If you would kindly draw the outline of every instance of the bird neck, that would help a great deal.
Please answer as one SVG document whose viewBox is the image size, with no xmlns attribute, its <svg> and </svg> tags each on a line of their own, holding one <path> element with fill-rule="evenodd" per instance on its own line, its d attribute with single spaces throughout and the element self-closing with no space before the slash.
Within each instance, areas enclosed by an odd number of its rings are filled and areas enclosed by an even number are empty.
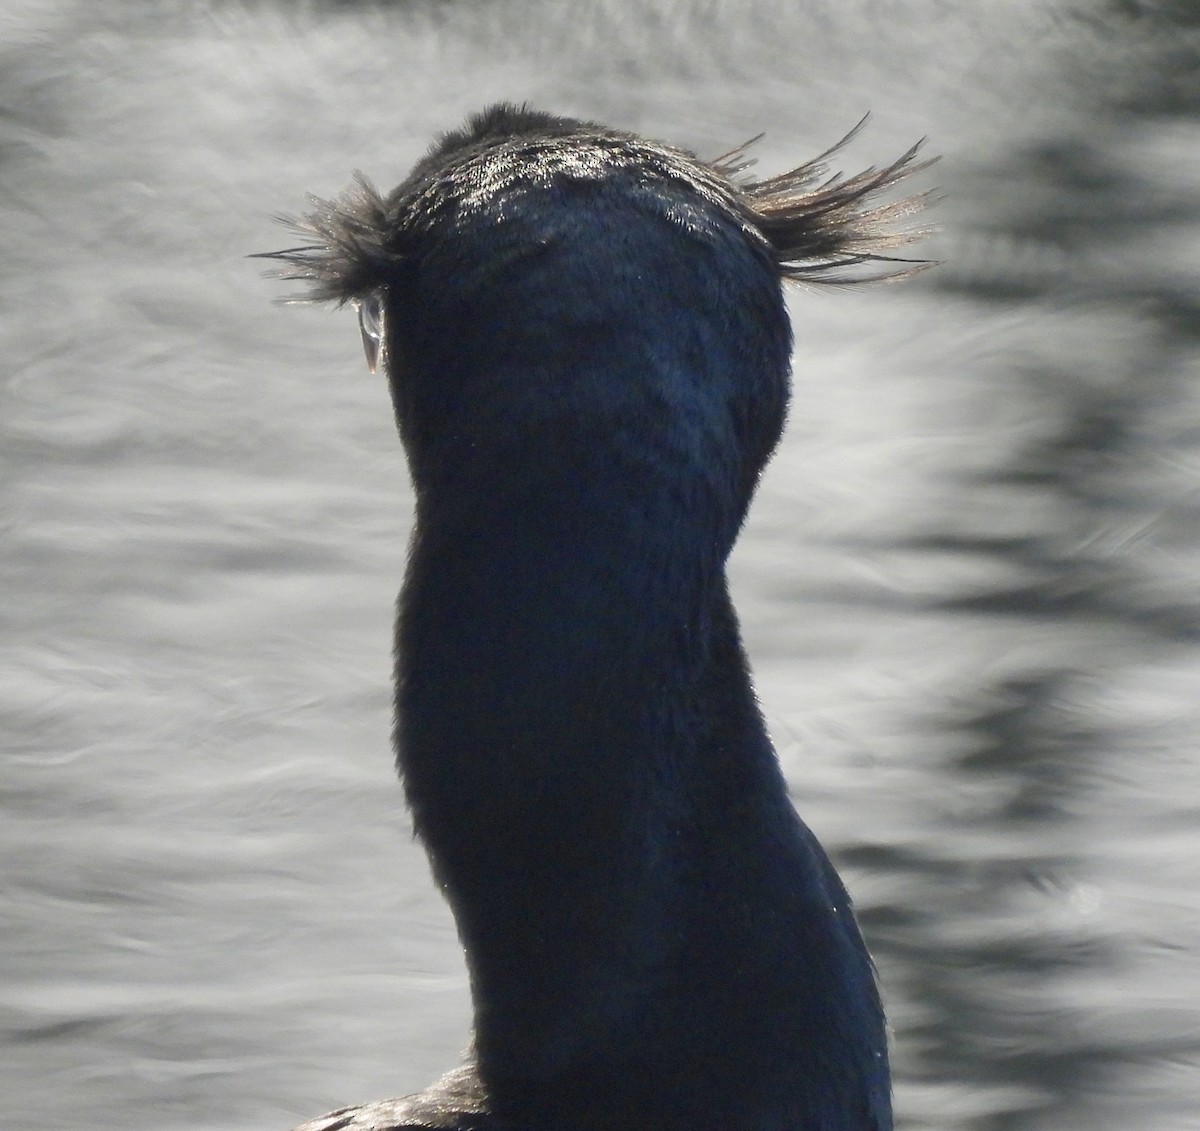
<svg viewBox="0 0 1200 1131">
<path fill-rule="evenodd" d="M 755 701 L 726 585 L 723 548 L 702 502 L 689 511 L 674 491 L 641 477 L 637 499 L 563 497 L 560 488 L 537 495 L 434 488 L 423 491 L 400 615 L 398 647 L 398 752 L 415 823 L 456 917 L 471 976 L 478 1069 L 496 1110 L 529 1127 L 753 1128 L 794 1126 L 875 1127 L 871 1122 L 836 1122 L 849 1094 L 861 1109 L 864 1074 L 878 1073 L 883 1038 L 871 975 L 843 891 L 816 844 L 794 815 Z M 830 1019 L 844 1008 L 866 1020 L 852 1033 L 858 1065 L 837 1082 L 820 1065 L 833 1041 Z"/>
<path fill-rule="evenodd" d="M 403 597 L 399 647 L 399 754 L 416 826 L 453 908 L 466 951 L 476 1008 L 476 1043 L 485 1072 L 549 1078 L 607 1057 L 603 1050 L 642 1040 L 677 972 L 680 925 L 694 917 L 694 840 L 727 806 L 754 803 L 755 773 L 769 779 L 768 797 L 781 792 L 743 660 L 719 556 L 701 551 L 666 503 L 643 494 L 635 516 L 532 500 L 501 500 L 493 492 L 488 506 L 467 513 L 439 500 L 423 499 L 419 524 Z M 760 755 L 741 764 L 729 762 L 748 750 Z"/>
</svg>

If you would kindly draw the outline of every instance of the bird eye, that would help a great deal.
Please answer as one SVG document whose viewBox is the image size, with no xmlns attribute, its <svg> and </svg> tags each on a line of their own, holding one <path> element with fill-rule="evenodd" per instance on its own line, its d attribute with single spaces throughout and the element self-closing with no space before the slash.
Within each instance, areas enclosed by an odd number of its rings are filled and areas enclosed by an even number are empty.
<svg viewBox="0 0 1200 1131">
<path fill-rule="evenodd" d="M 374 293 L 357 301 L 361 335 L 369 369 L 373 374 L 383 358 L 384 346 L 384 306 L 382 293 Z"/>
</svg>

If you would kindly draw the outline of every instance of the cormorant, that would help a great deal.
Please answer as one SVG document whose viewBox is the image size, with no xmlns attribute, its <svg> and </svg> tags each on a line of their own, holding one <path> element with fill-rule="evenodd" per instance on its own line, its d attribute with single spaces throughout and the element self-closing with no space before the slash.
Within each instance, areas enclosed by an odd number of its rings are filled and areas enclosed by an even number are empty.
<svg viewBox="0 0 1200 1131">
<path fill-rule="evenodd" d="M 467 1061 L 418 1096 L 342 1110 L 303 1125 L 303 1131 L 453 1128 L 457 1131 L 887 1131 L 892 1124 L 885 1024 L 874 974 L 844 887 L 817 841 L 794 811 L 756 699 L 726 581 L 726 561 L 786 418 L 792 339 L 780 281 L 846 282 L 875 265 L 905 274 L 912 262 L 886 254 L 912 238 L 887 226 L 922 206 L 920 196 L 878 206 L 873 197 L 913 171 L 916 146 L 888 167 L 847 178 L 826 173 L 829 154 L 772 179 L 749 179 L 744 146 L 716 162 L 598 125 L 500 103 L 441 138 L 400 187 L 383 197 L 362 176 L 346 195 L 291 223 L 310 243 L 276 253 L 282 276 L 307 282 L 306 299 L 357 304 L 369 366 L 384 368 L 416 492 L 416 520 L 396 631 L 396 749 L 409 807 L 465 946 L 475 1026 Z"/>
</svg>

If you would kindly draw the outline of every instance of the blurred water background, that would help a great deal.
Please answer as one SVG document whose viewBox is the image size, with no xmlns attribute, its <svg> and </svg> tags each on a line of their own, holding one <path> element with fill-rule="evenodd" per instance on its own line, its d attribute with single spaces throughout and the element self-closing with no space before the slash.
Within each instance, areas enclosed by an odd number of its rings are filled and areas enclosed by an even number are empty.
<svg viewBox="0 0 1200 1131">
<path fill-rule="evenodd" d="M 737 597 L 765 708 L 800 809 L 844 870 L 880 970 L 893 1024 L 898 1121 L 903 1129 L 1163 1131 L 1200 1127 L 1200 35 L 1196 2 L 848 0 L 454 0 L 385 4 L 3 0 L 0 4 L 0 522 L 0 1128 L 281 1130 L 331 1107 L 414 1091 L 455 1061 L 468 1029 L 467 987 L 453 928 L 411 835 L 389 749 L 391 607 L 402 570 L 412 501 L 383 383 L 365 372 L 352 315 L 271 305 L 279 291 L 244 254 L 288 243 L 269 217 L 342 188 L 355 167 L 392 186 L 439 131 L 500 96 L 620 125 L 715 156 L 762 130 L 758 170 L 775 173 L 821 151 L 870 110 L 872 121 L 842 161 L 855 169 L 892 158 L 923 134 L 943 159 L 919 184 L 943 192 L 926 250 L 944 266 L 895 287 L 791 293 L 798 351 L 792 423 L 734 558 Z"/>
</svg>

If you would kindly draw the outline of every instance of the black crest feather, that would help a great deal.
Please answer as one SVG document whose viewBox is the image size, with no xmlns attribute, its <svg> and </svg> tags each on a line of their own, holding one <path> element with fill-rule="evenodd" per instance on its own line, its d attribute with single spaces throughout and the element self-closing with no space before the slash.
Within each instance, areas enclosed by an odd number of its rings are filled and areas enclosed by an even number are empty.
<svg viewBox="0 0 1200 1131">
<path fill-rule="evenodd" d="M 402 184 L 385 199 L 363 174 L 355 172 L 353 185 L 335 200 L 310 197 L 311 212 L 278 219 L 307 242 L 260 256 L 282 262 L 274 275 L 307 284 L 304 293 L 284 300 L 347 303 L 385 284 L 414 231 L 427 228 L 468 178 L 455 176 L 474 164 L 471 191 L 480 192 L 480 164 L 514 168 L 524 157 L 559 173 L 575 164 L 598 176 L 606 162 L 615 170 L 639 166 L 646 174 L 686 183 L 713 205 L 734 217 L 751 240 L 768 248 L 783 279 L 818 284 L 841 284 L 903 278 L 930 265 L 929 261 L 895 255 L 926 232 L 895 227 L 923 210 L 935 194 L 925 192 L 878 204 L 881 195 L 937 160 L 916 161 L 923 141 L 914 145 L 891 164 L 847 176 L 830 170 L 830 159 L 843 150 L 866 125 L 865 117 L 839 142 L 812 160 L 786 172 L 760 180 L 744 174 L 755 162 L 746 156 L 761 135 L 708 163 L 687 152 L 590 123 L 555 117 L 501 103 L 474 116 L 463 129 L 445 134 Z M 497 187 L 505 182 L 503 173 L 492 179 Z"/>
<path fill-rule="evenodd" d="M 335 200 L 308 197 L 313 210 L 301 216 L 281 215 L 276 219 L 309 242 L 299 246 L 256 256 L 281 261 L 284 265 L 271 273 L 282 279 L 304 282 L 308 288 L 304 293 L 284 300 L 290 302 L 335 302 L 342 305 L 356 296 L 368 293 L 384 283 L 393 255 L 387 245 L 392 226 L 386 201 L 362 173 L 355 171 L 353 186 Z"/>
</svg>

